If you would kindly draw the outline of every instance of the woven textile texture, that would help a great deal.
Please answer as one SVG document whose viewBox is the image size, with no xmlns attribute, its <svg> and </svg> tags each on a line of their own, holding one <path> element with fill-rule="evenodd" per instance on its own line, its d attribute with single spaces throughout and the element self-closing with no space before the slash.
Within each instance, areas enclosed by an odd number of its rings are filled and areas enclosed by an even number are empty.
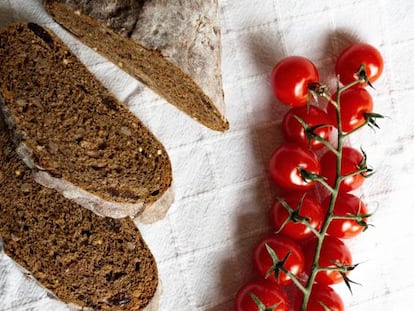
<svg viewBox="0 0 414 311">
<path fill-rule="evenodd" d="M 375 213 L 371 220 L 375 227 L 347 243 L 352 252 L 355 263 L 361 263 L 350 277 L 364 286 L 355 285 L 351 295 L 343 283 L 335 286 L 345 302 L 347 311 L 386 310 L 414 310 L 414 270 L 410 269 L 414 230 L 414 201 L 411 196 L 414 173 L 414 80 L 412 76 L 414 69 L 414 2 L 403 0 L 363 0 L 340 1 L 336 0 L 294 1 L 272 0 L 220 0 L 222 27 L 222 70 L 227 114 L 232 129 L 222 135 L 203 128 L 104 59 L 75 40 L 51 20 L 41 7 L 39 0 L 0 0 L 0 28 L 16 20 L 39 22 L 53 29 L 110 90 L 147 124 L 168 150 L 173 166 L 176 200 L 165 219 L 150 225 L 137 224 L 157 261 L 163 286 L 160 311 L 228 311 L 233 309 L 234 295 L 238 288 L 254 276 L 251 258 L 253 247 L 269 229 L 267 211 L 275 198 L 267 174 L 267 163 L 274 148 L 281 142 L 280 122 L 287 108 L 276 102 L 270 91 L 269 75 L 274 64 L 286 55 L 302 55 L 308 57 L 320 68 L 321 80 L 333 85 L 334 81 L 333 68 L 336 56 L 350 42 L 364 41 L 377 46 L 385 58 L 385 69 L 383 75 L 370 92 L 375 100 L 375 111 L 389 117 L 379 121 L 381 130 L 364 129 L 346 143 L 358 148 L 362 146 L 368 155 L 368 160 L 377 173 L 365 183 L 360 193 Z M 55 310 L 68 310 L 67 306 L 49 297 L 45 291 L 19 270 L 7 256 L 0 254 L 0 310 Z"/>
</svg>

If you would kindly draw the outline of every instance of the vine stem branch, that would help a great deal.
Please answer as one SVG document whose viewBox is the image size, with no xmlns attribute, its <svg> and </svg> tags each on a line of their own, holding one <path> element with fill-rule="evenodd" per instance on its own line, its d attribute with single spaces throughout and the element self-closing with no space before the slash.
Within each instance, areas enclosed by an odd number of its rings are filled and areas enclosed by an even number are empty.
<svg viewBox="0 0 414 311">
<path fill-rule="evenodd" d="M 340 87 L 338 83 L 336 97 L 335 101 L 331 95 L 326 92 L 319 95 L 328 100 L 336 109 L 337 127 L 337 145 L 335 153 L 337 157 L 336 166 L 336 175 L 334 187 L 329 186 L 323 179 L 317 181 L 321 183 L 330 191 L 331 197 L 328 210 L 327 211 L 326 216 L 318 235 L 316 235 L 317 241 L 314 257 L 312 263 L 311 270 L 309 273 L 309 277 L 304 288 L 303 295 L 303 299 L 301 307 L 301 311 L 306 311 L 312 289 L 317 273 L 323 268 L 318 265 L 324 239 L 327 233 L 328 228 L 331 222 L 334 217 L 333 213 L 341 182 L 344 178 L 341 174 L 341 167 L 343 150 L 344 140 L 347 134 L 343 132 L 341 119 L 340 98 L 341 93 L 350 88 L 364 81 L 361 77 L 351 83 L 342 87 Z"/>
<path fill-rule="evenodd" d="M 279 269 L 283 272 L 292 279 L 292 280 L 297 287 L 304 293 L 306 293 L 307 290 L 302 284 L 297 276 L 284 267 L 283 266 Z"/>
</svg>

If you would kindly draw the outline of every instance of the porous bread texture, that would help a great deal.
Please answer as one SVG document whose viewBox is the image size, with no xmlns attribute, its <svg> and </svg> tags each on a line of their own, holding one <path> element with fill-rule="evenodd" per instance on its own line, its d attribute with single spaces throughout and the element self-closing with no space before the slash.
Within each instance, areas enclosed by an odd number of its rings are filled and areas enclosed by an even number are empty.
<svg viewBox="0 0 414 311">
<path fill-rule="evenodd" d="M 24 24 L 18 23 L 11 26 L 0 33 L 0 96 L 0 106 L 6 118 L 7 124 L 14 134 L 13 138 L 18 148 L 19 154 L 28 166 L 36 172 L 35 178 L 44 185 L 58 190 L 76 202 L 100 215 L 117 218 L 128 216 L 140 215 L 148 211 L 159 219 L 173 200 L 171 193 L 172 173 L 170 160 L 165 149 L 143 123 L 138 119 L 103 86 L 53 33 L 36 24 Z M 164 204 L 161 210 L 159 202 L 151 207 L 158 199 L 163 199 Z"/>
<path fill-rule="evenodd" d="M 168 101 L 196 120 L 213 130 L 224 131 L 230 127 L 225 117 L 223 92 L 221 74 L 221 48 L 218 9 L 217 1 L 200 1 L 182 2 L 158 0 L 154 1 L 110 0 L 101 1 L 65 0 L 46 0 L 45 7 L 55 20 L 84 43 L 142 82 Z"/>
<path fill-rule="evenodd" d="M 99 216 L 65 198 L 54 190 L 43 187 L 34 181 L 31 170 L 22 162 L 15 152 L 9 133 L 2 128 L 0 134 L 0 236 L 3 240 L 4 252 L 16 262 L 25 271 L 29 271 L 38 282 L 60 300 L 75 307 L 85 310 L 157 310 L 159 295 L 157 266 L 153 256 L 131 218 L 116 219 Z"/>
</svg>

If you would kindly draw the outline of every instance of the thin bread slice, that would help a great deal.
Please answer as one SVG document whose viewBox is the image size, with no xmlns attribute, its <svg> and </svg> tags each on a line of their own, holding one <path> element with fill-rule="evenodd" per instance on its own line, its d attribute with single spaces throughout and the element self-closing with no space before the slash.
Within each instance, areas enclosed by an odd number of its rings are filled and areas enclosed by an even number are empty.
<svg viewBox="0 0 414 311">
<path fill-rule="evenodd" d="M 221 48 L 219 18 L 217 1 L 208 1 L 198 0 L 189 2 L 160 0 L 150 1 L 143 0 L 139 1 L 127 0 L 120 1 L 108 0 L 103 1 L 61 0 L 49 0 L 44 2 L 47 10 L 55 20 L 81 41 L 101 54 L 125 71 L 142 82 L 168 101 L 204 125 L 214 130 L 225 131 L 230 127 L 225 117 L 223 89 L 221 75 Z"/>
<path fill-rule="evenodd" d="M 0 96 L 0 104 L 20 155 L 28 166 L 35 171 L 35 179 L 45 186 L 59 190 L 67 197 L 100 215 L 118 218 L 126 216 L 133 216 L 147 212 L 162 217 L 159 204 L 152 205 L 160 199 L 167 201 L 162 207 L 164 212 L 172 200 L 171 191 L 172 175 L 171 164 L 166 151 L 162 145 L 147 128 L 94 77 L 87 69 L 53 33 L 34 23 L 23 24 L 17 23 L 0 32 Z"/>
<path fill-rule="evenodd" d="M 101 217 L 69 200 L 54 190 L 43 187 L 33 180 L 32 172 L 21 160 L 16 153 L 8 132 L 2 127 L 0 133 L 0 236 L 3 240 L 4 252 L 25 270 L 29 271 L 37 281 L 59 299 L 78 308 L 98 310 L 157 310 L 159 297 L 157 265 L 153 256 L 135 225 L 129 217 L 120 219 Z"/>
</svg>

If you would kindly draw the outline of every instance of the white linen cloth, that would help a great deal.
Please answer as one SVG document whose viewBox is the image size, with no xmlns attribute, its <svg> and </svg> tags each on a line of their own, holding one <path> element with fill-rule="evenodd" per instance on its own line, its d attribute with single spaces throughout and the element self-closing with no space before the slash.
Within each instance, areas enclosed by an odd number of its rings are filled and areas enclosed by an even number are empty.
<svg viewBox="0 0 414 311">
<path fill-rule="evenodd" d="M 157 261 L 163 286 L 160 311 L 212 310 L 219 311 L 233 310 L 234 295 L 238 288 L 254 275 L 251 260 L 253 247 L 269 229 L 267 211 L 274 199 L 267 173 L 267 164 L 272 151 L 281 141 L 280 122 L 287 108 L 276 102 L 271 93 L 268 76 L 274 64 L 286 55 L 302 55 L 308 57 L 319 67 L 322 81 L 332 83 L 335 58 L 349 41 L 363 41 L 377 46 L 385 58 L 385 69 L 382 77 L 370 91 L 375 101 L 375 111 L 390 117 L 379 121 L 382 130 L 362 130 L 347 142 L 356 147 L 362 146 L 368 155 L 368 161 L 376 170 L 376 174 L 366 181 L 361 192 L 371 211 L 376 211 L 371 220 L 375 227 L 347 243 L 351 249 L 355 263 L 362 263 L 349 276 L 364 286 L 353 286 L 352 296 L 343 284 L 334 286 L 344 300 L 347 311 L 386 310 L 404 311 L 414 310 L 414 271 L 411 267 L 414 235 L 414 205 L 412 185 L 414 178 L 414 77 L 414 2 L 405 0 L 350 0 L 285 1 L 281 0 L 220 0 L 222 24 L 222 68 L 227 114 L 232 129 L 223 134 L 208 130 L 177 110 L 110 63 L 72 38 L 51 20 L 41 7 L 40 0 L 0 0 L 0 28 L 16 20 L 39 22 L 55 30 L 108 88 L 147 124 L 169 151 L 173 167 L 176 199 L 166 218 L 154 224 L 138 226 Z M 0 253 L 0 310 L 69 310 L 64 304 L 48 297 L 45 291 L 27 278 L 6 255 Z"/>
</svg>

